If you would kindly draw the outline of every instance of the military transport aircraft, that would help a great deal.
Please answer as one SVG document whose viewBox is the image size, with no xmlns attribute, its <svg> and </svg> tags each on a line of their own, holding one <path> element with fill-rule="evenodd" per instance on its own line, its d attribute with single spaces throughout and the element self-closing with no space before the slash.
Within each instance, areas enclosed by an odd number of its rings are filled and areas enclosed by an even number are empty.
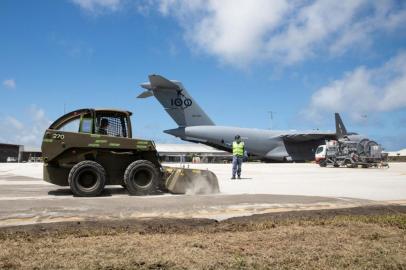
<svg viewBox="0 0 406 270">
<path fill-rule="evenodd" d="M 159 75 L 149 75 L 149 83 L 144 83 L 140 86 L 147 90 L 139 95 L 138 98 L 145 98 L 153 96 L 159 101 L 166 111 L 178 125 L 178 128 L 163 131 L 166 133 L 178 137 L 183 140 L 207 145 L 230 152 L 235 135 L 239 134 L 245 143 L 245 148 L 249 155 L 254 155 L 263 160 L 282 161 L 297 161 L 314 160 L 315 151 L 319 145 L 325 144 L 325 140 L 336 139 L 346 135 L 358 135 L 354 133 L 347 133 L 346 129 L 338 113 L 335 114 L 336 126 L 336 132 L 306 131 L 279 131 L 260 129 L 223 126 L 216 126 L 210 118 L 190 95 L 180 81 L 171 81 Z"/>
</svg>

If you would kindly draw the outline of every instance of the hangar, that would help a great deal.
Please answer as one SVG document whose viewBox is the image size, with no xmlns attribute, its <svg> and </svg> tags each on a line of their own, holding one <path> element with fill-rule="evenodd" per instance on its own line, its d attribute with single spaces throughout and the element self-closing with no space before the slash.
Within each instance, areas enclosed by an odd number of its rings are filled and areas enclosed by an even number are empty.
<svg viewBox="0 0 406 270">
<path fill-rule="evenodd" d="M 42 153 L 40 148 L 38 147 L 29 147 L 25 146 L 23 149 L 22 155 L 21 156 L 22 162 L 38 162 L 42 161 Z"/>
<path fill-rule="evenodd" d="M 163 162 L 190 162 L 197 161 L 205 163 L 217 163 L 231 161 L 232 159 L 232 155 L 226 151 L 222 151 L 206 145 L 200 144 L 156 144 L 157 150 Z"/>
<path fill-rule="evenodd" d="M 34 147 L 24 147 L 23 145 L 3 143 L 0 143 L 0 163 L 3 162 L 37 162 L 41 161 L 42 154 L 40 148 Z"/>
<path fill-rule="evenodd" d="M 388 154 L 388 160 L 391 161 L 395 162 L 398 161 L 398 162 L 402 161 L 406 161 L 406 147 L 405 149 L 397 151 L 391 151 L 387 152 Z"/>
<path fill-rule="evenodd" d="M 23 152 L 24 146 L 15 144 L 0 143 L 0 162 L 21 162 L 21 153 Z"/>
</svg>

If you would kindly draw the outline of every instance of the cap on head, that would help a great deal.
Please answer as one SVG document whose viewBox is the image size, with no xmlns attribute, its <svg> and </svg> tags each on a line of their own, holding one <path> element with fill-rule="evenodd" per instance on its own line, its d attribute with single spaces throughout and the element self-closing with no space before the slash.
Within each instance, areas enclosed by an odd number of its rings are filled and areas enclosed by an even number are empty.
<svg viewBox="0 0 406 270">
<path fill-rule="evenodd" d="M 235 138 L 235 140 L 239 140 L 241 138 L 240 135 L 236 135 Z"/>
</svg>

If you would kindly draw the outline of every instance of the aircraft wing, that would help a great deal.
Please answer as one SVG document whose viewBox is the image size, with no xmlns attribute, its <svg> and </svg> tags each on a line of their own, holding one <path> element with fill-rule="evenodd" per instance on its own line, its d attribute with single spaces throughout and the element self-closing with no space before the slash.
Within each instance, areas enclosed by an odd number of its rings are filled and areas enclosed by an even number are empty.
<svg viewBox="0 0 406 270">
<path fill-rule="evenodd" d="M 322 133 L 314 132 L 311 132 L 307 133 L 295 133 L 283 135 L 281 136 L 285 141 L 294 142 L 302 142 L 314 140 L 327 139 L 336 139 L 337 137 L 336 133 Z"/>
<path fill-rule="evenodd" d="M 295 142 L 302 142 L 314 140 L 328 139 L 332 139 L 336 140 L 343 137 L 347 135 L 355 135 L 358 133 L 348 133 L 340 116 L 338 113 L 335 113 L 336 132 L 327 132 L 313 131 L 297 133 L 291 132 L 293 133 L 285 134 L 281 135 L 281 136 L 285 141 L 294 143 Z"/>
</svg>

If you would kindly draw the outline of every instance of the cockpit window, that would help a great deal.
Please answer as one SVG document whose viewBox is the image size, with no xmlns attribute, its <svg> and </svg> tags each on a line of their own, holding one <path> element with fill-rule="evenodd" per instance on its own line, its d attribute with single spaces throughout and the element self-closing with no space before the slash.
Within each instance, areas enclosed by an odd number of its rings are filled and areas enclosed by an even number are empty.
<svg viewBox="0 0 406 270">
<path fill-rule="evenodd" d="M 80 123 L 80 118 L 78 115 L 78 117 L 71 119 L 59 127 L 58 130 L 70 132 L 77 132 L 79 131 Z"/>
<path fill-rule="evenodd" d="M 92 131 L 92 124 L 93 122 L 91 118 L 83 118 L 82 121 L 81 132 L 84 133 L 91 133 Z"/>
</svg>

